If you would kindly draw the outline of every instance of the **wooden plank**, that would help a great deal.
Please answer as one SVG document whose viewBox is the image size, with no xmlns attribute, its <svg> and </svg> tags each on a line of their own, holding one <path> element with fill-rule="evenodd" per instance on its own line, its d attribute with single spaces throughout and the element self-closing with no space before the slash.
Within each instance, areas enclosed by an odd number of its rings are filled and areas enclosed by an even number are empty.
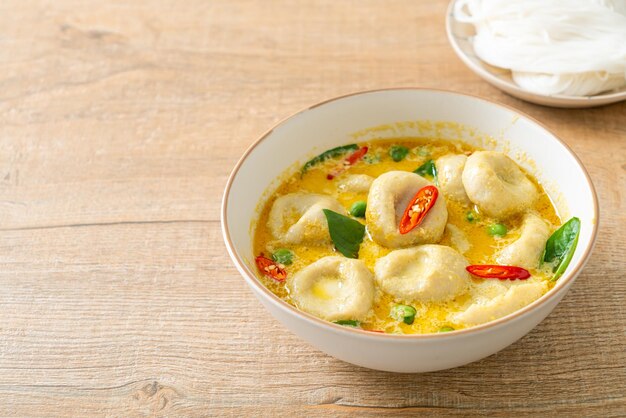
<svg viewBox="0 0 626 418">
<path fill-rule="evenodd" d="M 26 3 L 11 0 L 0 4 L 0 280 L 0 416 L 264 416 L 519 415 L 621 416 L 626 410 L 626 314 L 623 307 L 626 240 L 619 232 L 626 221 L 624 198 L 626 174 L 626 103 L 594 109 L 562 110 L 536 106 L 511 98 L 476 78 L 454 55 L 445 38 L 443 20 L 447 2 L 373 1 L 188 1 L 108 2 L 89 4 L 71 0 Z M 251 142 L 280 119 L 321 99 L 361 89 L 411 85 L 452 89 L 490 98 L 516 107 L 543 122 L 575 150 L 590 171 L 601 200 L 600 236 L 587 268 L 552 315 L 525 338 L 494 356 L 458 369 L 418 375 L 401 375 L 361 369 L 324 355 L 291 335 L 260 306 L 232 265 L 221 240 L 219 208 L 223 187 L 234 163 Z"/>
</svg>

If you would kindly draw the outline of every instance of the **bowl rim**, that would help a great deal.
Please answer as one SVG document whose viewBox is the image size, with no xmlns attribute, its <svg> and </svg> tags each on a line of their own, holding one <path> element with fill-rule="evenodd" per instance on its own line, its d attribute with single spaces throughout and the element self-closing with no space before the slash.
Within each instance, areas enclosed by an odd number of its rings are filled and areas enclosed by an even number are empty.
<svg viewBox="0 0 626 418">
<path fill-rule="evenodd" d="M 459 59 L 474 73 L 498 88 L 508 93 L 512 90 L 529 97 L 533 97 L 533 100 L 552 99 L 558 100 L 572 104 L 582 104 L 586 103 L 590 105 L 606 105 L 626 100 L 626 86 L 621 90 L 593 95 L 581 96 L 571 96 L 559 94 L 540 94 L 523 89 L 513 82 L 509 82 L 495 75 L 483 67 L 473 62 L 468 56 L 466 52 L 462 50 L 457 40 L 457 36 L 452 32 L 452 22 L 456 20 L 453 13 L 454 5 L 460 0 L 451 0 L 446 10 L 445 25 L 446 33 L 449 43 Z M 528 99 L 517 98 L 535 103 L 537 103 Z M 483 60 L 478 57 L 476 58 L 482 62 Z"/>
<path fill-rule="evenodd" d="M 444 89 L 424 87 L 391 87 L 358 91 L 337 96 L 316 103 L 298 111 L 282 119 L 264 133 L 250 145 L 236 163 L 227 181 L 222 200 L 221 211 L 221 224 L 223 238 L 229 254 L 237 269 L 246 281 L 257 291 L 266 296 L 269 301 L 282 310 L 294 314 L 311 323 L 325 327 L 332 331 L 351 334 L 361 337 L 383 339 L 419 340 L 444 338 L 481 332 L 485 330 L 503 325 L 540 307 L 556 297 L 560 291 L 568 286 L 578 275 L 587 262 L 596 242 L 600 219 L 598 197 L 590 176 L 580 159 L 566 143 L 543 124 L 534 118 L 508 105 L 468 93 L 461 93 Z M 580 260 L 568 274 L 560 277 L 555 286 L 536 300 L 520 309 L 500 318 L 472 327 L 441 333 L 417 334 L 391 334 L 374 332 L 357 328 L 343 326 L 326 321 L 306 312 L 300 310 L 284 301 L 263 285 L 256 275 L 241 258 L 235 249 L 231 239 L 228 224 L 228 200 L 233 182 L 243 164 L 256 147 L 268 137 L 274 130 L 294 117 L 307 111 L 323 105 L 349 97 L 390 91 L 427 91 L 462 96 L 475 100 L 479 100 L 495 106 L 504 108 L 536 124 L 554 137 L 574 159 L 583 173 L 593 198 L 592 231 L 591 237 Z"/>
</svg>

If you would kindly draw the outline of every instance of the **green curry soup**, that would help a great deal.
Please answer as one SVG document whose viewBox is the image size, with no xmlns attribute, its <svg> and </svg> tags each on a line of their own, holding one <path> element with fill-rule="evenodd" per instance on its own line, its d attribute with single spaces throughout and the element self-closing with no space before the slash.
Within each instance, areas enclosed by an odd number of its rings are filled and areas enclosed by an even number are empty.
<svg viewBox="0 0 626 418">
<path fill-rule="evenodd" d="M 328 321 L 378 332 L 408 334 L 443 332 L 471 327 L 508 314 L 534 301 L 553 286 L 555 273 L 563 265 L 575 246 L 571 228 L 553 235 L 562 223 L 549 197 L 536 180 L 501 153 L 480 150 L 461 142 L 436 139 L 403 137 L 390 140 L 377 140 L 335 148 L 311 160 L 297 173 L 284 175 L 278 188 L 263 205 L 254 232 L 254 248 L 260 280 L 276 295 L 296 307 Z M 546 255 L 553 258 L 544 261 L 547 238 L 558 244 Z"/>
</svg>

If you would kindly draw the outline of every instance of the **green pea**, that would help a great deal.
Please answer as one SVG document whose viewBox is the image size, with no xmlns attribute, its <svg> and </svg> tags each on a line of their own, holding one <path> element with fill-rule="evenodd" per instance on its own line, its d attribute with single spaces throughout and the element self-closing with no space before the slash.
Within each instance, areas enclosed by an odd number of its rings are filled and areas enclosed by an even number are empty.
<svg viewBox="0 0 626 418">
<path fill-rule="evenodd" d="M 350 211 L 349 211 L 352 216 L 357 217 L 361 217 L 361 218 L 365 217 L 366 207 L 367 205 L 365 201 L 358 201 L 351 205 Z"/>
<path fill-rule="evenodd" d="M 468 211 L 466 214 L 466 220 L 471 223 L 472 223 L 478 220 L 478 218 L 476 213 L 472 211 Z"/>
<path fill-rule="evenodd" d="M 399 321 L 403 321 L 405 324 L 410 325 L 414 323 L 415 316 L 417 312 L 415 308 L 411 306 L 405 305 L 400 305 L 400 304 L 393 307 L 390 312 L 390 317 L 394 319 Z"/>
<path fill-rule="evenodd" d="M 395 162 L 398 162 L 404 159 L 407 155 L 409 151 L 407 147 L 395 145 L 389 149 L 389 154 Z"/>
<path fill-rule="evenodd" d="M 501 237 L 507 234 L 507 230 L 506 226 L 500 223 L 494 223 L 496 224 L 491 224 L 487 229 L 488 234 L 492 236 L 496 236 Z"/>
<path fill-rule="evenodd" d="M 442 333 L 445 332 L 450 332 L 456 330 L 452 327 L 448 326 L 443 326 L 445 327 L 440 328 L 438 332 Z"/>
<path fill-rule="evenodd" d="M 338 321 L 334 321 L 333 323 L 344 326 L 352 327 L 356 328 L 360 327 L 360 322 L 355 320 L 336 320 Z"/>
<path fill-rule="evenodd" d="M 293 252 L 288 249 L 283 248 L 275 250 L 272 255 L 272 259 L 276 262 L 281 264 L 288 265 L 292 264 L 294 255 Z"/>
</svg>

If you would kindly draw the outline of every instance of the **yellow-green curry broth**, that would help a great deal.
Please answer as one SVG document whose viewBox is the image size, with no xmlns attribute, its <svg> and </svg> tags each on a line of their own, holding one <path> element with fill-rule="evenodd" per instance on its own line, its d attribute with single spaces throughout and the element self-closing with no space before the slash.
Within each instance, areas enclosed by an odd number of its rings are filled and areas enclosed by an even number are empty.
<svg viewBox="0 0 626 418">
<path fill-rule="evenodd" d="M 305 173 L 286 174 L 278 188 L 263 205 L 254 230 L 254 253 L 269 255 L 279 248 L 286 248 L 294 252 L 293 263 L 285 267 L 289 276 L 325 256 L 340 255 L 332 244 L 318 245 L 289 245 L 279 242 L 273 237 L 268 225 L 269 214 L 273 204 L 278 197 L 291 193 L 304 192 L 328 195 L 338 200 L 347 212 L 356 201 L 367 201 L 368 193 L 339 190 L 341 175 L 330 181 L 327 176 L 345 156 L 329 159 L 309 168 Z M 388 171 L 404 171 L 411 172 L 426 162 L 448 154 L 469 154 L 480 150 L 462 142 L 427 138 L 402 137 L 393 139 L 375 140 L 357 145 L 369 147 L 366 157 L 349 168 L 343 175 L 365 174 L 375 178 Z M 470 264 L 494 264 L 495 253 L 518 239 L 522 222 L 522 215 L 502 220 L 488 217 L 474 205 L 465 204 L 447 198 L 448 224 L 457 227 L 464 235 L 472 246 L 462 254 Z M 413 324 L 409 325 L 390 317 L 390 309 L 400 301 L 377 289 L 375 303 L 368 318 L 359 324 L 363 329 L 384 331 L 390 333 L 430 333 L 440 331 L 443 327 L 452 326 L 456 329 L 465 328 L 464 324 L 449 322 L 449 314 L 465 309 L 472 300 L 469 292 L 444 303 L 425 303 L 414 301 L 410 304 L 418 311 Z M 527 173 L 540 192 L 531 209 L 550 225 L 552 231 L 562 223 L 547 194 L 538 182 Z M 393 249 L 380 246 L 366 233 L 358 256 L 372 272 L 376 260 L 390 253 Z M 278 282 L 259 273 L 259 278 L 272 292 L 289 303 L 298 306 L 290 296 L 286 282 Z M 531 281 L 540 280 L 548 284 L 547 289 L 551 288 L 551 270 L 547 267 L 540 269 L 531 269 Z M 409 148 L 409 153 L 400 161 L 394 161 L 389 153 L 391 147 L 400 145 Z M 503 237 L 493 236 L 488 233 L 489 226 L 498 223 L 505 225 L 507 232 Z M 451 228 L 446 228 L 443 238 L 438 244 L 455 247 Z M 489 279 L 471 278 L 475 284 Z M 354 218 L 364 223 L 364 219 Z"/>
</svg>

